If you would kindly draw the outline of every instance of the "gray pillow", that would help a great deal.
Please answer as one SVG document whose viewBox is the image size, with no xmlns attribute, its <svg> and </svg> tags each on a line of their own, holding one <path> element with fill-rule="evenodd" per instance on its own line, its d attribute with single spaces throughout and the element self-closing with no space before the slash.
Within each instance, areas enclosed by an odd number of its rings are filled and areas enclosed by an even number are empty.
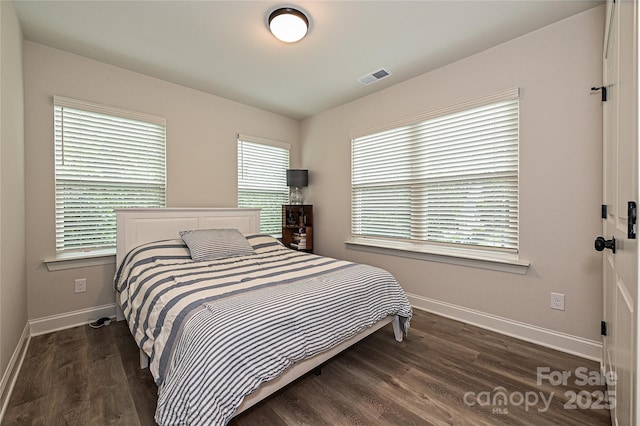
<svg viewBox="0 0 640 426">
<path fill-rule="evenodd" d="M 197 261 L 201 261 L 218 259 L 230 257 L 243 256 L 255 254 L 254 250 L 245 237 L 236 229 L 206 229 L 204 230 L 197 230 L 181 231 L 179 234 L 190 250 L 192 260 Z"/>
<path fill-rule="evenodd" d="M 244 236 L 245 237 L 253 249 L 256 254 L 260 254 L 270 252 L 276 250 L 289 250 L 277 239 L 269 235 L 261 234 L 249 234 Z"/>
</svg>

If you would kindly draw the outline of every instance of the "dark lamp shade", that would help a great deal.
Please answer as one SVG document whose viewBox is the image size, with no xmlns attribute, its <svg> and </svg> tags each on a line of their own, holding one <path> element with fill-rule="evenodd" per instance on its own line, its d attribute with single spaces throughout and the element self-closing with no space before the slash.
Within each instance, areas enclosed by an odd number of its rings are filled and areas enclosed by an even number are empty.
<svg viewBox="0 0 640 426">
<path fill-rule="evenodd" d="M 286 174 L 287 186 L 292 187 L 304 187 L 308 186 L 308 170 L 304 169 L 287 169 Z"/>
</svg>

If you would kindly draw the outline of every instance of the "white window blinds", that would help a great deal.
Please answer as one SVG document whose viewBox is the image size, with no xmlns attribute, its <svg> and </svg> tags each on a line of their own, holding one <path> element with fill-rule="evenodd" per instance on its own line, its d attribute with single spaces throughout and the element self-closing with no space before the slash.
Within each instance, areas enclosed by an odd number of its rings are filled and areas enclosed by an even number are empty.
<svg viewBox="0 0 640 426">
<path fill-rule="evenodd" d="M 286 171 L 289 167 L 289 145 L 282 143 L 244 135 L 238 135 L 238 207 L 256 207 L 261 208 L 261 232 L 273 235 L 282 233 L 282 205 L 288 203 L 288 188 L 286 184 Z"/>
<path fill-rule="evenodd" d="M 165 119 L 60 97 L 54 97 L 56 224 L 56 247 L 58 252 L 95 250 L 116 247 L 116 227 L 115 208 L 136 207 L 164 207 L 166 188 L 165 143 Z"/>
<path fill-rule="evenodd" d="M 489 97 L 426 115 L 392 128 L 354 138 L 352 142 L 352 233 L 354 237 L 389 239 L 414 243 L 463 245 L 502 251 L 516 252 L 518 248 L 518 178 L 519 110 L 518 89 L 512 89 Z"/>
</svg>

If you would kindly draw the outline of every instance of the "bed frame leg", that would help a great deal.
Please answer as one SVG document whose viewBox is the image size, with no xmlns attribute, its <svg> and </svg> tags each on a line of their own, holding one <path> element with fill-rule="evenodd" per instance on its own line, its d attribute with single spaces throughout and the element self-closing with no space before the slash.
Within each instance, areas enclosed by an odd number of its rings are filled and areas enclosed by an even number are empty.
<svg viewBox="0 0 640 426">
<path fill-rule="evenodd" d="M 141 349 L 139 350 L 140 362 L 140 368 L 143 369 L 148 368 L 149 366 L 149 359 L 145 352 Z"/>
<path fill-rule="evenodd" d="M 115 297 L 116 301 L 116 304 L 115 302 L 116 308 L 116 321 L 121 321 L 125 319 L 123 311 L 121 307 L 120 306 L 120 302 L 118 299 L 118 294 L 117 292 Z"/>
<path fill-rule="evenodd" d="M 400 322 L 399 317 L 397 315 L 393 317 L 392 322 L 393 329 L 395 338 L 396 341 L 401 342 L 403 341 L 403 336 L 404 338 L 403 332 L 400 326 Z"/>
</svg>

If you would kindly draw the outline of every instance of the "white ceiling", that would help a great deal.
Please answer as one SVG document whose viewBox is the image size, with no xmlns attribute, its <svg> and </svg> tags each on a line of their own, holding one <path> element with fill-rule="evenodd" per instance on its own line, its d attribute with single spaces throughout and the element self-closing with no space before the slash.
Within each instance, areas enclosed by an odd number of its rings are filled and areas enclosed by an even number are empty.
<svg viewBox="0 0 640 426">
<path fill-rule="evenodd" d="M 531 0 L 471 1 L 450 0 L 446 1 L 296 1 L 292 2 L 260 1 L 13 1 L 26 39 L 294 118 L 302 119 L 414 77 L 598 5 L 602 1 L 564 0 Z M 269 33 L 266 22 L 269 12 L 284 5 L 295 5 L 309 16 L 311 24 L 308 35 L 299 43 L 287 44 L 279 41 Z M 391 71 L 392 75 L 369 86 L 362 86 L 357 79 L 381 68 Z"/>
</svg>

